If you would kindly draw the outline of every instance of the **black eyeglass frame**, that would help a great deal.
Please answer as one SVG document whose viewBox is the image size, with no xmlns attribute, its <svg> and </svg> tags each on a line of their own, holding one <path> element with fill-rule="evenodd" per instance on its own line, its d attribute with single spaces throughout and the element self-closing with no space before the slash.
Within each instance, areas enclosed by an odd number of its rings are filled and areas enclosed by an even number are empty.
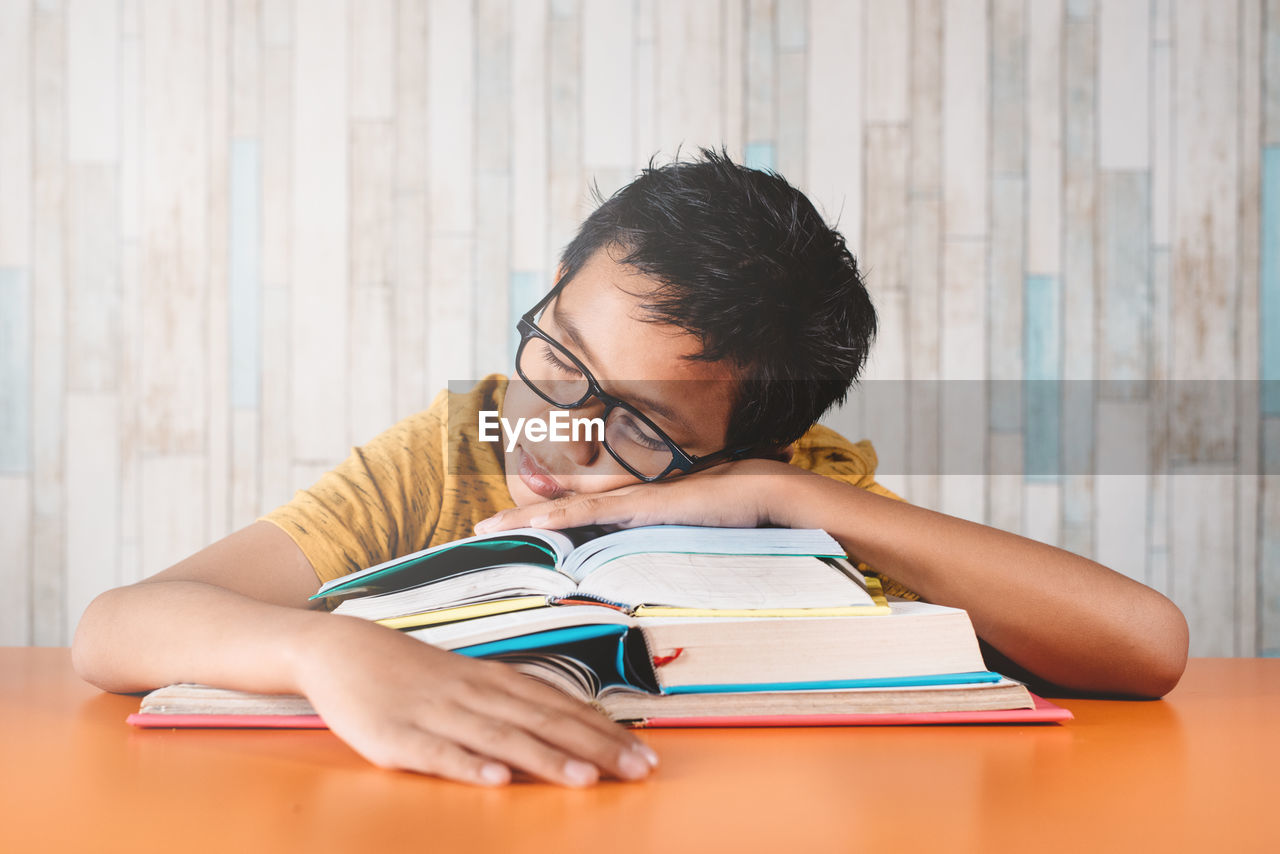
<svg viewBox="0 0 1280 854">
<path fill-rule="evenodd" d="M 644 423 L 666 444 L 672 455 L 672 461 L 662 472 L 654 476 L 645 476 L 625 461 L 610 445 L 606 437 L 602 443 L 611 456 L 631 474 L 644 482 L 650 483 L 658 481 L 677 471 L 686 474 L 701 470 L 719 463 L 744 458 L 754 446 L 729 447 L 707 455 L 695 456 L 686 452 L 646 415 L 631 404 L 604 391 L 596 379 L 579 358 L 537 326 L 536 319 L 569 282 L 571 275 L 561 279 L 538 303 L 521 317 L 517 325 L 520 341 L 517 349 L 515 363 L 517 374 L 541 399 L 560 409 L 571 410 L 580 408 L 593 397 L 601 401 L 606 407 L 602 417 L 606 423 L 611 410 L 621 408 Z M 579 399 L 571 403 L 563 403 L 548 396 L 521 369 L 522 354 L 531 338 L 538 338 L 546 342 L 573 364 L 587 380 L 587 390 Z"/>
</svg>

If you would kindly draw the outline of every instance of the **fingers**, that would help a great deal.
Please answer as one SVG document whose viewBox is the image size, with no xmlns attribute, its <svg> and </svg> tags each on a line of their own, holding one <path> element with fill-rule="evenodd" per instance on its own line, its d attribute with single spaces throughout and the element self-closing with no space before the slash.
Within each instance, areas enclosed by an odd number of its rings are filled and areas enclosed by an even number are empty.
<svg viewBox="0 0 1280 854">
<path fill-rule="evenodd" d="M 605 737 L 584 724 L 553 712 L 542 712 L 517 700 L 493 696 L 484 699 L 484 711 L 471 707 L 457 707 L 450 712 L 423 722 L 432 734 L 440 736 L 473 753 L 482 754 L 546 780 L 568 786 L 580 787 L 597 783 L 603 770 L 627 779 L 637 779 L 648 774 L 650 767 L 641 754 L 633 751 L 621 751 Z"/>
<path fill-rule="evenodd" d="M 493 691 L 482 698 L 485 713 L 534 735 L 538 741 L 559 753 L 588 762 L 593 769 L 622 779 L 633 780 L 648 776 L 657 763 L 657 757 L 650 748 L 621 727 L 609 721 L 593 709 L 576 701 L 561 697 L 552 703 L 520 696 L 515 692 Z M 542 772 L 526 765 L 513 755 L 492 753 L 486 746 L 485 752 L 543 776 Z"/>
<path fill-rule="evenodd" d="M 467 750 L 450 740 L 422 729 L 407 727 L 394 755 L 367 757 L 375 763 L 382 766 L 438 776 L 455 781 L 485 786 L 503 785 L 511 780 L 511 771 L 506 765 Z"/>
<path fill-rule="evenodd" d="M 475 525 L 476 534 L 486 534 L 525 526 L 558 529 L 594 525 L 633 525 L 644 502 L 644 492 L 629 492 L 605 495 L 574 495 L 503 511 Z"/>
</svg>

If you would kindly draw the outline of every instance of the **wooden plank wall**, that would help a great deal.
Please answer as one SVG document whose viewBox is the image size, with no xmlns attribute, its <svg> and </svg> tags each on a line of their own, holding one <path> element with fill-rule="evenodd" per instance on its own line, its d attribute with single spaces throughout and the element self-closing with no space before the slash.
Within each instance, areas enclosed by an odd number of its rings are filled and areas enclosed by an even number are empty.
<svg viewBox="0 0 1280 854">
<path fill-rule="evenodd" d="M 747 164 L 781 170 L 835 219 L 860 257 L 881 316 L 881 334 L 862 390 L 829 422 L 878 443 L 884 482 L 922 505 L 1007 528 L 1090 555 L 1171 595 L 1189 616 L 1196 655 L 1280 655 L 1280 0 L 305 0 L 13 0 L 0 4 L 0 489 L 0 644 L 65 644 L 92 595 L 158 570 L 273 507 L 447 383 L 509 369 L 515 317 L 551 283 L 558 253 L 589 209 L 588 186 L 612 193 L 654 154 L 721 143 Z"/>
</svg>

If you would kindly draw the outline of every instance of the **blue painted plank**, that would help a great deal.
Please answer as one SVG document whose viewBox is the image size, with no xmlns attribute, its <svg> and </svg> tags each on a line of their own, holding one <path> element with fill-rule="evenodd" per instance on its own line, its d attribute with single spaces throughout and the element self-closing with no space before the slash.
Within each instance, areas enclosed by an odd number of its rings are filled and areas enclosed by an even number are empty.
<svg viewBox="0 0 1280 854">
<path fill-rule="evenodd" d="M 1062 344 L 1060 283 L 1057 276 L 1031 275 L 1026 277 L 1024 295 L 1024 375 L 1026 384 L 1025 407 L 1024 476 L 1027 481 L 1056 481 L 1060 472 L 1060 408 Z"/>
<path fill-rule="evenodd" d="M 1263 655 L 1280 655 L 1280 417 L 1263 417 L 1261 421 L 1261 470 L 1264 476 L 1260 478 L 1259 538 L 1257 562 L 1257 615 L 1260 629 L 1258 643 Z"/>
<path fill-rule="evenodd" d="M 233 139 L 230 152 L 229 239 L 229 288 L 228 295 L 230 367 L 229 384 L 230 403 L 234 409 L 256 409 L 259 405 L 262 358 L 261 349 L 261 186 L 260 143 L 254 139 Z"/>
<path fill-rule="evenodd" d="M 508 360 L 507 370 L 513 373 L 515 353 L 519 343 L 519 336 L 516 330 L 516 325 L 522 315 L 534 306 L 546 291 L 543 273 L 514 271 L 510 275 L 508 294 L 509 298 L 510 314 L 509 320 L 511 347 Z"/>
<path fill-rule="evenodd" d="M 744 151 L 744 165 L 752 169 L 775 170 L 775 148 L 772 143 L 754 142 L 746 144 Z"/>
<path fill-rule="evenodd" d="M 1266 146 L 1263 151 L 1262 174 L 1261 255 L 1260 285 L 1261 317 L 1261 345 L 1262 411 L 1264 415 L 1280 415 L 1280 146 Z"/>
<path fill-rule="evenodd" d="M 30 280 L 26 269 L 0 268 L 0 473 L 28 473 L 31 468 L 31 320 L 31 299 Z"/>
</svg>

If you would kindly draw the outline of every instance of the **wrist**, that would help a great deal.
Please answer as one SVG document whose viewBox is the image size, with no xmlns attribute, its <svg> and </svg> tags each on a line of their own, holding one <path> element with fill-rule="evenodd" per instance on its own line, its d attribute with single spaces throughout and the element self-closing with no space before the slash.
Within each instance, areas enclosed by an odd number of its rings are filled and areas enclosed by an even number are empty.
<svg viewBox="0 0 1280 854">
<path fill-rule="evenodd" d="M 814 521 L 818 516 L 814 499 L 815 494 L 819 491 L 825 479 L 820 475 L 783 463 L 770 463 L 781 468 L 772 472 L 766 488 L 759 491 L 760 499 L 759 514 L 769 525 L 792 528 L 807 528 L 822 527 Z"/>
<path fill-rule="evenodd" d="M 281 647 L 284 663 L 293 692 L 307 694 L 307 685 L 317 668 L 323 668 L 331 661 L 335 648 L 350 648 L 359 643 L 359 636 L 371 629 L 379 629 L 377 625 L 357 618 L 321 612 L 311 611 L 300 613 L 296 622 L 287 632 Z"/>
</svg>

